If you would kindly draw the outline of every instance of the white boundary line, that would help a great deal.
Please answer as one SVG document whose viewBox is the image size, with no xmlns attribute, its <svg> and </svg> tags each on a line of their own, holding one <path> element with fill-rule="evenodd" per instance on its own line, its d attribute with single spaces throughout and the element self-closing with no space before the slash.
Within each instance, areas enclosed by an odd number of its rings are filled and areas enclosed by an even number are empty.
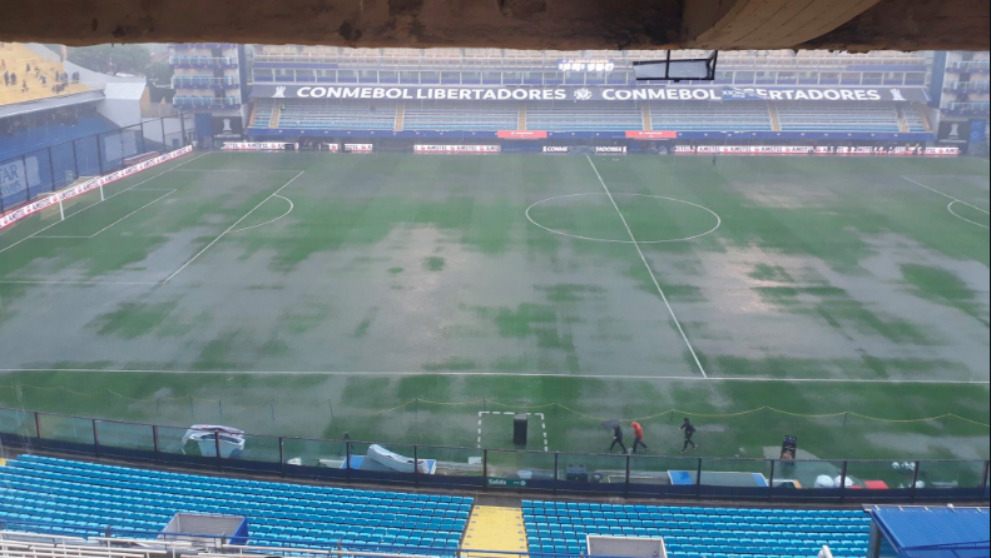
<svg viewBox="0 0 992 558">
<path fill-rule="evenodd" d="M 55 222 L 10 245 L 0 249 L 1 254 L 27 240 L 35 237 L 41 233 L 68 219 L 85 211 L 90 208 L 95 206 L 118 195 L 122 194 L 150 181 L 160 177 L 200 158 L 208 153 L 203 153 L 184 162 L 126 188 L 109 196 L 104 200 L 90 205 Z"/>
<path fill-rule="evenodd" d="M 87 285 L 91 286 L 106 285 L 159 285 L 158 281 L 151 282 L 129 281 L 100 281 L 78 280 L 25 280 L 11 279 L 9 280 L 0 280 L 0 284 L 18 284 L 41 285 Z M 42 237 L 45 238 L 59 238 L 57 237 Z"/>
<path fill-rule="evenodd" d="M 210 173 L 248 173 L 271 172 L 300 172 L 300 169 L 184 169 L 179 172 Z"/>
<path fill-rule="evenodd" d="M 36 236 L 36 238 L 64 238 L 87 239 L 91 239 L 108 230 L 112 227 L 138 212 L 161 200 L 175 192 L 177 190 L 173 189 L 171 190 L 167 190 L 165 194 L 145 204 L 90 235 L 86 236 L 81 235 L 71 236 L 44 235 Z M 160 191 L 150 189 L 147 191 Z"/>
<path fill-rule="evenodd" d="M 304 171 L 299 171 L 295 176 L 271 193 L 226 229 L 222 232 L 202 249 L 184 263 L 178 269 L 161 281 L 162 284 L 165 284 L 181 272 L 221 239 L 258 208 L 304 174 Z"/>
<path fill-rule="evenodd" d="M 529 412 L 521 413 L 510 411 L 479 411 L 478 414 L 477 439 L 477 448 L 482 448 L 482 433 L 483 415 L 511 415 L 524 414 L 529 416 L 532 415 L 540 417 L 543 440 L 543 452 L 549 452 L 549 449 L 545 417 L 544 413 L 533 413 Z"/>
<path fill-rule="evenodd" d="M 746 376 L 738 377 L 717 377 L 654 375 L 618 375 L 590 374 L 574 375 L 540 372 L 444 371 L 363 371 L 301 370 L 201 370 L 165 369 L 110 369 L 88 368 L 0 368 L 0 373 L 27 372 L 117 373 L 195 374 L 244 375 L 281 375 L 368 376 L 396 377 L 409 376 L 455 376 L 568 378 L 610 380 L 652 380 L 701 382 L 719 381 L 753 383 L 829 383 L 875 384 L 884 385 L 888 384 L 957 385 L 990 385 L 990 380 L 943 380 L 886 378 L 876 379 L 863 378 L 859 379 L 831 378 L 781 378 Z M 159 283 L 134 283 L 153 286 Z"/>
<path fill-rule="evenodd" d="M 531 209 L 539 205 L 552 200 L 583 196 L 600 196 L 604 194 L 598 193 L 581 193 L 550 197 L 533 203 L 525 211 L 525 217 L 534 225 L 549 232 L 563 236 L 583 240 L 609 243 L 632 244 L 631 240 L 608 239 L 583 236 L 562 231 L 545 226 L 534 220 L 530 214 Z M 722 221 L 719 215 L 707 207 L 684 200 L 664 196 L 632 193 L 617 193 L 617 195 L 645 197 L 668 200 L 696 207 L 709 213 L 716 218 L 716 225 L 704 232 L 690 236 L 672 239 L 648 240 L 638 240 L 638 244 L 652 244 L 688 241 L 705 236 L 717 230 L 721 225 Z"/>
<path fill-rule="evenodd" d="M 586 155 L 587 160 L 595 173 L 599 181 L 610 200 L 629 235 L 633 245 L 650 276 L 676 327 L 687 347 L 703 379 L 708 377 L 692 345 L 688 339 L 665 294 L 647 260 L 637 240 L 634 236 L 626 220 L 615 201 L 606 184 L 592 160 L 590 156 Z"/>
<path fill-rule="evenodd" d="M 980 223 L 973 221 L 958 214 L 952 209 L 953 204 L 958 203 L 962 203 L 958 200 L 953 200 L 948 203 L 946 207 L 947 211 L 957 218 L 982 228 L 989 229 L 990 227 Z"/>
<path fill-rule="evenodd" d="M 989 216 L 990 212 L 965 201 L 945 193 L 932 187 L 926 185 L 905 176 L 902 176 L 903 179 L 930 191 L 953 201 L 961 203 Z"/>
<path fill-rule="evenodd" d="M 276 195 L 275 197 L 282 199 L 289 203 L 289 207 L 284 213 L 277 217 L 268 221 L 262 223 L 232 230 L 231 232 L 234 233 L 242 232 L 273 223 L 285 217 L 291 213 L 295 207 L 293 201 L 281 195 Z"/>
</svg>

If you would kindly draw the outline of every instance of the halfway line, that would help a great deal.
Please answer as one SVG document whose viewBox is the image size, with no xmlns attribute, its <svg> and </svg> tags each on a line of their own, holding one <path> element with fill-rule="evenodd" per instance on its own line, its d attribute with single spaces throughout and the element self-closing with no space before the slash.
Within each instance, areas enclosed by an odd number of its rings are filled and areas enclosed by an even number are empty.
<svg viewBox="0 0 992 558">
<path fill-rule="evenodd" d="M 592 160 L 590 156 L 586 155 L 587 160 L 595 173 L 604 190 L 618 214 L 640 258 L 648 272 L 651 279 L 667 309 L 677 329 L 689 350 L 691 355 L 704 379 L 708 377 L 694 349 L 686 335 L 667 298 L 636 239 L 633 234 L 624 216 L 619 208 L 606 184 Z"/>
<path fill-rule="evenodd" d="M 277 195 L 285 188 L 301 176 L 306 171 L 299 171 L 296 175 L 265 198 L 236 221 L 187 261 L 178 269 L 161 281 L 162 285 L 166 283 L 176 276 L 233 229 L 268 200 Z"/>
</svg>

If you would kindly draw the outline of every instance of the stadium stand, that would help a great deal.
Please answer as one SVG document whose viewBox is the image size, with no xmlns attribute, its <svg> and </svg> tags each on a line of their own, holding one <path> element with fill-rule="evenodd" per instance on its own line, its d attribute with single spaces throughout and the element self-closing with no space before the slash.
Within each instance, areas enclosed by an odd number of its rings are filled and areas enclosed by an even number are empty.
<svg viewBox="0 0 992 558">
<path fill-rule="evenodd" d="M 901 108 L 903 121 L 905 122 L 907 132 L 929 132 L 926 122 L 923 116 L 917 108 L 912 106 L 905 106 Z"/>
<path fill-rule="evenodd" d="M 290 134 L 295 128 L 310 136 L 354 129 L 356 138 L 366 129 L 381 137 L 391 132 L 436 132 L 443 137 L 513 130 L 546 131 L 552 135 L 615 137 L 627 131 L 674 131 L 713 137 L 730 132 L 812 132 L 820 139 L 850 140 L 850 133 L 864 133 L 863 139 L 922 141 L 934 133 L 928 119 L 908 103 L 925 102 L 923 88 L 932 59 L 929 54 L 886 52 L 858 53 L 833 53 L 825 51 L 738 51 L 722 54 L 715 82 L 682 81 L 680 87 L 741 86 L 709 99 L 601 101 L 589 98 L 614 87 L 627 90 L 668 85 L 660 81 L 636 81 L 632 62 L 658 57 L 652 51 L 520 51 L 497 49 L 354 49 L 313 46 L 260 46 L 255 54 L 252 70 L 256 83 L 368 85 L 419 88 L 565 88 L 563 97 L 549 103 L 520 100 L 524 103 L 406 102 L 379 107 L 380 112 L 395 111 L 392 122 L 383 114 L 369 114 L 368 105 L 343 109 L 323 101 L 291 99 L 285 116 L 274 110 L 267 126 L 264 118 L 267 92 L 257 94 L 255 117 L 247 133 L 260 132 L 259 137 Z M 762 100 L 766 92 L 744 97 L 749 89 L 837 89 L 885 88 L 911 98 L 903 106 L 890 102 L 855 103 L 825 100 L 821 101 Z M 968 115 L 988 107 L 954 105 L 955 114 Z M 704 55 L 709 51 L 684 51 L 681 56 Z M 883 139 L 870 136 L 875 133 L 888 134 Z"/>
<path fill-rule="evenodd" d="M 81 83 L 73 83 L 70 76 L 64 76 L 65 70 L 61 63 L 54 62 L 40 56 L 25 45 L 17 43 L 0 43 L 0 71 L 12 76 L 16 76 L 16 83 L 5 82 L 0 89 L 0 105 L 11 104 L 37 100 L 62 95 L 67 95 L 89 91 L 88 87 Z M 68 77 L 68 80 L 60 80 L 60 77 Z"/>
<path fill-rule="evenodd" d="M 839 131 L 862 132 L 899 132 L 898 115 L 894 105 L 886 105 L 817 103 L 813 104 L 783 102 L 776 106 L 782 131 Z"/>
<path fill-rule="evenodd" d="M 527 106 L 527 128 L 533 130 L 564 131 L 618 131 L 643 129 L 642 113 L 639 108 L 631 104 L 622 105 L 610 104 L 584 103 L 578 106 L 562 105 L 551 107 Z"/>
<path fill-rule="evenodd" d="M 586 534 L 621 536 L 664 537 L 668 554 L 674 558 L 728 558 L 732 556 L 745 556 L 749 558 L 765 558 L 815 556 L 824 544 L 828 544 L 837 558 L 866 556 L 871 519 L 858 510 L 819 510 L 680 507 L 524 500 L 522 505 L 531 556 L 564 553 L 577 555 L 585 549 Z"/>
<path fill-rule="evenodd" d="M 635 81 L 630 63 L 636 60 L 655 59 L 658 53 L 647 51 L 521 51 L 494 49 L 351 49 L 332 47 L 262 46 L 256 53 L 253 71 L 255 82 L 292 82 L 496 85 L 633 85 Z M 832 53 L 825 51 L 741 51 L 722 53 L 716 84 L 753 85 L 843 85 L 860 86 L 895 85 L 925 85 L 926 57 L 918 53 Z M 610 61 L 611 70 L 607 72 L 571 72 L 558 70 L 559 62 L 568 59 L 597 59 Z M 682 51 L 685 56 L 706 54 L 706 51 Z"/>
<path fill-rule="evenodd" d="M 311 129 L 353 129 L 376 130 L 393 130 L 397 116 L 395 106 L 382 103 L 371 107 L 368 103 L 348 104 L 343 103 L 333 104 L 311 103 L 299 101 L 289 101 L 282 103 L 277 127 L 284 128 Z"/>
<path fill-rule="evenodd" d="M 403 129 L 412 130 L 454 130 L 477 131 L 510 130 L 517 129 L 519 110 L 514 107 L 508 108 L 504 106 L 497 107 L 489 106 L 428 107 L 417 107 L 408 105 L 405 109 Z"/>
<path fill-rule="evenodd" d="M 274 103 L 270 102 L 260 102 L 256 104 L 250 126 L 268 128 L 274 109 Z"/>
<path fill-rule="evenodd" d="M 659 105 L 652 105 L 650 109 L 652 129 L 657 130 L 702 131 L 715 131 L 732 129 L 743 131 L 760 131 L 773 130 L 765 102 L 721 102 L 719 103 L 675 103 Z"/>
<path fill-rule="evenodd" d="M 48 146 L 59 145 L 77 139 L 118 129 L 112 122 L 90 110 L 75 108 L 73 109 L 63 109 L 54 116 L 49 115 L 46 121 L 27 124 L 19 124 L 21 119 L 34 120 L 30 117 L 11 117 L 0 122 L 0 160 L 41 149 Z"/>
<path fill-rule="evenodd" d="M 148 470 L 33 455 L 22 455 L 0 468 L 0 520 L 7 529 L 71 536 L 104 536 L 109 533 L 130 538 L 155 538 L 176 512 L 205 513 L 245 516 L 250 521 L 250 545 L 271 547 L 300 546 L 378 551 L 402 548 L 407 553 L 449 556 L 457 548 L 474 500 L 469 497 L 430 495 L 280 483 Z"/>
</svg>

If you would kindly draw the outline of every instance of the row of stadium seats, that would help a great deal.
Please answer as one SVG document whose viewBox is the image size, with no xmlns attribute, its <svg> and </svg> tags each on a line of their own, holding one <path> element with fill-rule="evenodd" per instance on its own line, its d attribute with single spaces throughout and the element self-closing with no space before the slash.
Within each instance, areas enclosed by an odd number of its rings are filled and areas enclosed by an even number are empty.
<svg viewBox="0 0 992 558">
<path fill-rule="evenodd" d="M 408 552 L 443 555 L 457 547 L 472 506 L 472 498 L 303 485 L 165 472 L 82 462 L 24 454 L 0 469 L 0 521 L 15 529 L 78 536 L 102 535 L 108 529 L 124 536 L 143 538 L 155 537 L 177 511 L 237 515 L 249 518 L 251 544 L 266 546 L 317 546 L 383 551 L 398 547 L 419 547 Z"/>
<path fill-rule="evenodd" d="M 875 105 L 851 103 L 845 104 L 819 103 L 814 104 L 786 103 L 776 107 L 782 131 L 835 131 L 900 132 L 898 116 L 894 105 Z"/>
<path fill-rule="evenodd" d="M 274 111 L 274 105 L 270 103 L 259 103 L 252 117 L 250 125 L 254 127 L 260 127 L 264 128 L 269 126 L 273 111 Z"/>
<path fill-rule="evenodd" d="M 775 131 L 768 104 L 760 102 L 668 103 L 648 105 L 650 123 L 645 118 L 642 108 L 631 104 L 589 103 L 563 103 L 556 106 L 463 104 L 431 107 L 422 105 L 371 105 L 360 103 L 324 104 L 300 101 L 283 102 L 276 127 L 293 129 L 370 130 L 394 130 L 398 124 L 402 130 L 465 131 L 518 130 L 522 111 L 527 130 L 570 131 L 618 131 L 647 129 L 686 131 Z M 916 109 L 908 106 L 902 109 L 905 131 L 901 127 L 900 116 L 894 104 L 830 104 L 776 103 L 780 131 L 927 132 L 926 123 Z M 251 126 L 268 129 L 275 105 L 275 101 L 257 101 Z"/>
<path fill-rule="evenodd" d="M 438 48 L 424 49 L 402 48 L 350 48 L 326 46 L 258 45 L 255 55 L 256 60 L 270 61 L 303 60 L 322 60 L 346 63 L 350 61 L 369 61 L 381 64 L 399 62 L 424 65 L 435 61 L 447 65 L 461 63 L 477 66 L 490 66 L 494 64 L 535 63 L 554 65 L 561 59 L 587 59 L 628 61 L 658 58 L 657 51 L 627 50 L 530 51 L 488 48 Z M 731 51 L 721 53 L 721 65 L 752 67 L 767 65 L 824 65 L 830 67 L 851 64 L 925 64 L 927 59 L 918 52 L 907 53 L 886 51 L 863 53 L 846 53 L 818 50 L 789 51 L 785 50 Z M 709 51 L 681 51 L 682 56 L 707 56 Z"/>
<path fill-rule="evenodd" d="M 591 504 L 524 500 L 522 506 L 531 554 L 581 551 L 587 535 L 664 537 L 669 555 L 675 558 L 748 556 L 784 557 L 815 556 L 823 544 L 828 544 L 837 557 L 865 556 L 867 548 L 870 518 L 862 512 L 845 510 L 775 510 L 736 508 L 707 508 L 631 505 Z"/>
<path fill-rule="evenodd" d="M 905 122 L 907 131 L 912 132 L 927 132 L 928 130 L 923 117 L 915 107 L 905 107 L 901 109 L 904 123 Z"/>
<path fill-rule="evenodd" d="M 764 103 L 732 102 L 722 102 L 718 103 L 676 103 L 650 107 L 652 130 L 718 131 L 731 129 L 746 131 L 765 131 L 773 129 L 767 107 Z"/>
<path fill-rule="evenodd" d="M 395 127 L 396 115 L 396 106 L 380 106 L 376 107 L 338 104 L 332 105 L 326 105 L 302 103 L 287 103 L 282 106 L 277 127 L 284 128 L 311 129 L 354 129 L 391 130 Z"/>
<path fill-rule="evenodd" d="M 619 106 L 607 104 L 596 104 L 584 103 L 580 105 L 568 105 L 552 108 L 547 108 L 539 106 L 527 106 L 527 128 L 537 130 L 568 131 L 590 130 L 619 131 L 643 129 L 643 115 L 639 108 L 631 106 Z"/>
<path fill-rule="evenodd" d="M 403 125 L 404 129 L 457 130 L 488 131 L 495 130 L 512 130 L 518 127 L 519 110 L 514 108 L 469 107 L 449 108 L 415 107 L 409 107 L 404 110 Z"/>
</svg>

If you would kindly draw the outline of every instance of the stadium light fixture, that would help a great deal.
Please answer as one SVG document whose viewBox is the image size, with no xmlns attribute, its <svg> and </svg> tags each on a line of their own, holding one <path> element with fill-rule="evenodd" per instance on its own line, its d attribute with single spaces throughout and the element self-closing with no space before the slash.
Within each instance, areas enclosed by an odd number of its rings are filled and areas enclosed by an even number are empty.
<svg viewBox="0 0 992 558">
<path fill-rule="evenodd" d="M 683 80 L 714 80 L 717 58 L 717 53 L 715 49 L 708 57 L 700 58 L 672 59 L 671 51 L 666 51 L 666 58 L 662 60 L 640 61 L 634 61 L 633 63 L 636 80 L 670 80 L 676 82 Z"/>
</svg>

